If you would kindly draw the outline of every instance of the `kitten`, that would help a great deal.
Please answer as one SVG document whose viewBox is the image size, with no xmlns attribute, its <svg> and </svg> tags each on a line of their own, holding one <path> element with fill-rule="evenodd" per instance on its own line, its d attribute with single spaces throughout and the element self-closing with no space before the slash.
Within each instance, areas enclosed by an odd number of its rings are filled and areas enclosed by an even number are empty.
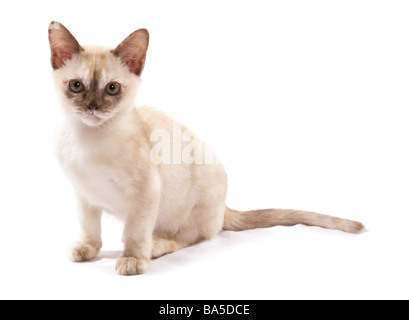
<svg viewBox="0 0 409 320">
<path fill-rule="evenodd" d="M 223 230 L 236 231 L 280 225 L 302 224 L 340 230 L 356 234 L 365 228 L 358 222 L 305 211 L 272 209 L 243 212 L 226 207 L 227 177 L 222 165 L 218 163 L 210 149 L 185 128 L 155 109 L 144 108 L 136 109 L 134 103 L 144 65 L 149 39 L 148 31 L 144 29 L 135 31 L 113 50 L 101 47 L 83 47 L 61 23 L 51 22 L 49 29 L 49 36 L 53 76 L 63 109 L 64 121 L 56 136 L 56 155 L 63 170 L 73 185 L 77 196 L 81 234 L 80 239 L 70 248 L 70 259 L 76 262 L 90 260 L 97 256 L 102 246 L 101 233 L 101 213 L 105 211 L 118 217 L 124 221 L 123 241 L 124 250 L 116 265 L 117 272 L 122 275 L 142 274 L 147 270 L 150 260 L 213 237 Z"/>
</svg>

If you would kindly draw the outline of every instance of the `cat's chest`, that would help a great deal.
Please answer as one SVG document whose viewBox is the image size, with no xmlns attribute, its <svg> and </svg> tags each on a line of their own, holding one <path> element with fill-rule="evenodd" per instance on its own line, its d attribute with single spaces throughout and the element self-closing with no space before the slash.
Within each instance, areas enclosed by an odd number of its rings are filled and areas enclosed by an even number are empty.
<svg viewBox="0 0 409 320">
<path fill-rule="evenodd" d="M 83 197 L 91 204 L 101 208 L 110 213 L 120 216 L 124 215 L 125 205 L 125 199 L 123 190 L 119 187 L 117 175 L 118 168 L 114 166 L 112 160 L 115 156 L 108 152 L 94 148 L 89 148 L 80 142 L 74 141 L 60 141 L 56 151 L 57 157 L 62 167 L 77 193 Z"/>
<path fill-rule="evenodd" d="M 90 203 L 96 206 L 103 208 L 104 210 L 117 215 L 123 215 L 125 207 L 125 199 L 123 190 L 119 186 L 115 178 L 115 175 L 110 168 L 99 165 L 92 165 L 88 163 L 86 164 L 80 164 L 80 170 L 79 167 L 69 170 L 70 179 L 79 193 Z"/>
</svg>

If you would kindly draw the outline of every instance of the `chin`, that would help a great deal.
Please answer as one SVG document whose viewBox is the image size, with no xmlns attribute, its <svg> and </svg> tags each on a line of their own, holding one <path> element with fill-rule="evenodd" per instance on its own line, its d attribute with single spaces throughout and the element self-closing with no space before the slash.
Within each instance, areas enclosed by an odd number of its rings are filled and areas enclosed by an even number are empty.
<svg viewBox="0 0 409 320">
<path fill-rule="evenodd" d="M 101 125 L 105 122 L 106 119 L 101 118 L 95 115 L 87 115 L 81 117 L 81 121 L 86 125 L 90 127 L 97 127 Z"/>
</svg>

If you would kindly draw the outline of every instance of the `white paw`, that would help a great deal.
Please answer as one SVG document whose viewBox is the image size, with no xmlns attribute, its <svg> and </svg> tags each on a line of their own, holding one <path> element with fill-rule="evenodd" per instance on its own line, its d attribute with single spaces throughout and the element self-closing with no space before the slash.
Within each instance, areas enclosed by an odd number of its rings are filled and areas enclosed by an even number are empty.
<svg viewBox="0 0 409 320">
<path fill-rule="evenodd" d="M 149 264 L 149 260 L 132 257 L 122 257 L 118 259 L 116 267 L 118 274 L 123 275 L 135 275 L 144 273 L 147 269 Z"/>
<path fill-rule="evenodd" d="M 75 242 L 70 248 L 68 252 L 68 255 L 71 261 L 75 262 L 79 262 L 88 261 L 96 257 L 99 252 L 100 249 L 93 246 L 93 245 L 87 243 L 79 242 Z"/>
<path fill-rule="evenodd" d="M 153 244 L 152 252 L 151 254 L 153 259 L 159 258 L 160 257 L 166 254 L 172 253 L 178 250 L 178 247 L 175 241 L 159 238 L 155 238 Z"/>
</svg>

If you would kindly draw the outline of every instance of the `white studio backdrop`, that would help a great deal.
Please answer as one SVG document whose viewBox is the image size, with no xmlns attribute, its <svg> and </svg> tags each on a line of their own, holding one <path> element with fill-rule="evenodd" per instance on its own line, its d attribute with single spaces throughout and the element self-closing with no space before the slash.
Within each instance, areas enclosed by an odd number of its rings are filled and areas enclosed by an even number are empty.
<svg viewBox="0 0 409 320">
<path fill-rule="evenodd" d="M 0 177 L 0 299 L 57 299 L 321 299 L 408 298 L 408 216 L 409 58 L 409 4 L 404 1 L 357 1 L 87 1 L 80 4 L 57 1 L 15 1 L 3 4 L 1 12 L 0 84 L 2 89 L 0 127 L 1 156 Z M 99 258 L 91 263 L 73 264 L 66 257 L 66 249 L 75 238 L 78 230 L 73 193 L 53 157 L 52 138 L 59 107 L 51 79 L 47 27 L 51 20 L 61 21 L 82 44 L 97 44 L 114 47 L 133 31 L 143 27 L 150 31 L 151 40 L 137 104 L 157 107 L 186 125 L 216 150 L 229 176 L 228 206 L 236 209 L 291 208 L 310 210 L 362 221 L 369 231 L 358 235 L 301 226 L 254 230 L 238 233 L 224 232 L 217 238 L 154 261 L 146 275 L 128 278 L 116 276 L 115 263 L 121 252 L 121 224 L 111 217 L 103 217 L 104 248 Z"/>
</svg>

